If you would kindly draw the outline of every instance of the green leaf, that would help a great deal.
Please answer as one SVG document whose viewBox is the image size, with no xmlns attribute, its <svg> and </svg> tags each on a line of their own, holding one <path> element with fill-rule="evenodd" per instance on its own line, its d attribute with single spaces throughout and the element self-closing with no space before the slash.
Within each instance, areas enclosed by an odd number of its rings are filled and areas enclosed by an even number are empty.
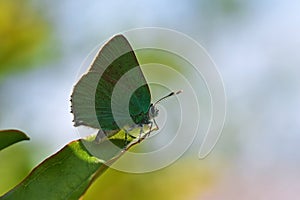
<svg viewBox="0 0 300 200">
<path fill-rule="evenodd" d="M 1 150 L 11 145 L 20 141 L 27 140 L 29 140 L 29 137 L 24 133 L 18 130 L 0 130 L 0 150 Z"/>
<path fill-rule="evenodd" d="M 148 132 L 145 132 L 139 139 L 128 138 L 129 145 L 125 146 L 124 137 L 125 132 L 122 130 L 108 140 L 103 141 L 99 144 L 94 141 L 94 138 L 76 140 L 70 143 L 58 152 L 45 160 L 39 165 L 18 185 L 0 198 L 0 200 L 36 199 L 54 200 L 79 199 L 87 190 L 92 183 L 101 175 L 121 156 L 133 146 L 139 143 L 146 138 Z"/>
<path fill-rule="evenodd" d="M 0 198 L 1 199 L 12 199 L 16 200 L 21 199 L 51 199 L 55 200 L 64 199 L 77 199 L 81 197 L 88 188 L 93 180 L 104 172 L 108 167 L 104 164 L 106 160 L 100 160 L 89 153 L 84 145 L 90 145 L 90 148 L 98 149 L 100 151 L 106 150 L 104 155 L 107 157 L 107 162 L 113 162 L 113 157 L 120 154 L 121 150 L 117 151 L 110 151 L 108 146 L 113 146 L 104 144 L 110 142 L 108 141 L 98 144 L 97 143 L 85 140 L 78 140 L 72 142 L 55 154 L 44 161 L 38 166 L 17 186 Z M 122 148 L 124 144 L 124 140 L 118 139 L 109 140 Z"/>
</svg>

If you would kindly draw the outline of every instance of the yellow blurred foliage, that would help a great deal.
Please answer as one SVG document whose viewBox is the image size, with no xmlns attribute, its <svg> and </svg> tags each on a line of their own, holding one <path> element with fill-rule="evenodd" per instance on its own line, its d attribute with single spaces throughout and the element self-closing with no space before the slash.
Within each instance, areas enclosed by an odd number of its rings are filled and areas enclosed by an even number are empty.
<svg viewBox="0 0 300 200">
<path fill-rule="evenodd" d="M 184 158 L 177 161 L 172 165 L 160 170 L 154 172 L 141 174 L 132 174 L 121 172 L 111 169 L 106 172 L 100 177 L 97 180 L 88 191 L 82 200 L 107 199 L 118 199 L 127 200 L 125 199 L 135 200 L 144 199 L 142 200 L 163 199 L 173 199 L 179 200 L 194 199 L 212 186 L 215 181 L 216 171 L 212 169 L 199 160 L 195 159 Z"/>
<path fill-rule="evenodd" d="M 46 58 L 45 49 L 46 43 L 49 38 L 50 27 L 48 22 L 43 14 L 27 0 L 2 0 L 0 3 L 0 78 L 8 72 L 23 70 L 35 66 L 37 62 Z"/>
</svg>

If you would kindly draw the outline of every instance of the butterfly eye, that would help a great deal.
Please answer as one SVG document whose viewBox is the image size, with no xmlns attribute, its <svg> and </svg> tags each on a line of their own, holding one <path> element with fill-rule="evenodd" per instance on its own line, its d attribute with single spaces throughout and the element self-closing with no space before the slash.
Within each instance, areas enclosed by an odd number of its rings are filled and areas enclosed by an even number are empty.
<svg viewBox="0 0 300 200">
<path fill-rule="evenodd" d="M 158 113 L 157 114 L 157 110 L 152 104 L 149 110 L 149 114 L 150 118 L 156 117 Z"/>
<path fill-rule="evenodd" d="M 159 110 L 157 109 L 155 109 L 155 116 L 158 116 L 159 112 Z"/>
<path fill-rule="evenodd" d="M 152 115 L 156 113 L 154 112 L 156 111 L 154 106 L 151 106 L 150 111 L 150 112 Z"/>
</svg>

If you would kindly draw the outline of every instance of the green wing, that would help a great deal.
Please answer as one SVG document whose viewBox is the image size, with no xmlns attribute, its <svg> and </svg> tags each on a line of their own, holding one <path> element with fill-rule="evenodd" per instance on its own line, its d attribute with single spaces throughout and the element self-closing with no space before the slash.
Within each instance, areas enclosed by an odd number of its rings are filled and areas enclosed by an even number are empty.
<svg viewBox="0 0 300 200">
<path fill-rule="evenodd" d="M 101 128 L 104 130 L 116 130 L 125 125 L 130 125 L 133 123 L 141 123 L 141 121 L 132 120 L 132 116 L 135 120 L 137 115 L 147 113 L 150 105 L 151 97 L 149 88 L 140 67 L 134 52 L 126 38 L 122 35 L 116 35 L 103 46 L 93 62 L 87 74 L 84 75 L 75 86 L 73 92 L 71 100 L 72 102 L 72 110 L 74 117 L 75 126 L 83 125 L 95 128 Z"/>
</svg>

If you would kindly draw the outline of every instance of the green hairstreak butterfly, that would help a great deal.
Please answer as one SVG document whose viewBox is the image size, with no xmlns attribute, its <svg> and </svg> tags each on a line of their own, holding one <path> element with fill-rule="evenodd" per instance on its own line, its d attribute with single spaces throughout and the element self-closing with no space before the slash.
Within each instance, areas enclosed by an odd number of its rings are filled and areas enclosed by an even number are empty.
<svg viewBox="0 0 300 200">
<path fill-rule="evenodd" d="M 80 126 L 81 125 L 94 128 L 99 129 L 96 140 L 98 142 L 115 134 L 122 129 L 125 130 L 125 143 L 130 130 L 139 126 L 142 134 L 144 124 L 148 126 L 151 133 L 153 122 L 157 128 L 155 118 L 158 114 L 157 103 L 166 98 L 180 93 L 182 91 L 172 92 L 166 96 L 160 99 L 155 104 L 151 103 L 151 95 L 149 87 L 141 69 L 134 51 L 126 38 L 122 35 L 115 35 L 100 49 L 86 74 L 83 75 L 74 87 L 71 99 L 71 111 L 74 116 L 74 126 Z"/>
</svg>

